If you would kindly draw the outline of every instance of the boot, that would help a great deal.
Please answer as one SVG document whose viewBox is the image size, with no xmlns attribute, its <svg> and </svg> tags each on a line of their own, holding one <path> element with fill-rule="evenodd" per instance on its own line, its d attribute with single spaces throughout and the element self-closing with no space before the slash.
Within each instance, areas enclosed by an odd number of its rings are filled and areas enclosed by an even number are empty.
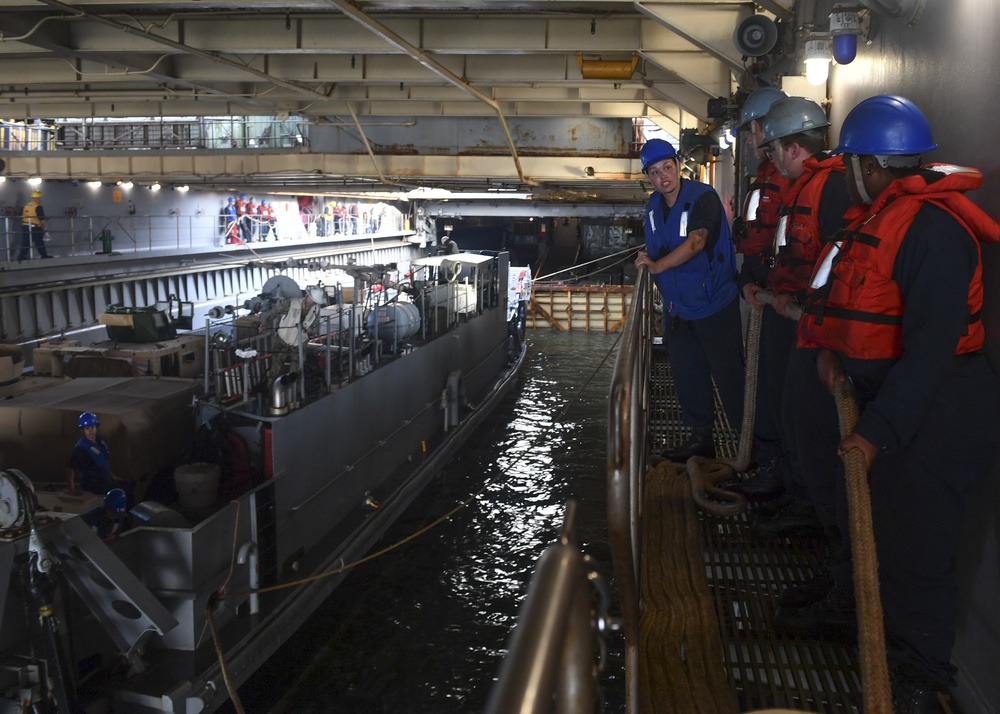
<svg viewBox="0 0 1000 714">
<path fill-rule="evenodd" d="M 938 694 L 940 689 L 936 682 L 922 672 L 915 665 L 904 663 L 893 669 L 891 673 L 892 685 L 893 707 L 895 714 L 943 714 L 944 710 L 941 704 Z"/>
<path fill-rule="evenodd" d="M 711 431 L 705 432 L 695 431 L 689 439 L 680 445 L 672 449 L 667 449 L 662 452 L 663 457 L 675 463 L 683 464 L 693 456 L 701 456 L 707 458 L 715 458 L 716 453 Z"/>
<path fill-rule="evenodd" d="M 759 518 L 752 526 L 752 537 L 763 540 L 797 537 L 817 537 L 824 534 L 824 529 L 817 517 L 816 512 L 812 505 L 793 501 L 769 518 Z"/>
<path fill-rule="evenodd" d="M 829 593 L 833 586 L 833 580 L 829 572 L 824 569 L 817 572 L 811 579 L 790 587 L 780 593 L 777 599 L 777 603 L 780 608 L 798 608 L 810 605 L 821 600 Z"/>
<path fill-rule="evenodd" d="M 780 470 L 775 464 L 771 463 L 746 480 L 738 482 L 727 489 L 733 492 L 741 494 L 748 500 L 754 501 L 771 499 L 779 495 L 784 489 L 784 478 Z"/>
<path fill-rule="evenodd" d="M 776 613 L 774 622 L 775 626 L 782 634 L 803 638 L 816 638 L 831 639 L 846 643 L 855 642 L 857 637 L 857 624 L 856 609 L 853 592 L 845 588 L 834 586 L 823 599 L 803 607 L 780 607 Z"/>
</svg>

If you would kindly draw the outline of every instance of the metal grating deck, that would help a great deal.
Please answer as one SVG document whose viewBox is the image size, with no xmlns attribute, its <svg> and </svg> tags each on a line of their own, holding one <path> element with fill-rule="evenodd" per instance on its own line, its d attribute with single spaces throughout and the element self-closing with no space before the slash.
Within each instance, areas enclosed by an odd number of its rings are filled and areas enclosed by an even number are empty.
<svg viewBox="0 0 1000 714">
<path fill-rule="evenodd" d="M 773 707 L 843 714 L 861 711 L 861 686 L 856 648 L 832 641 L 786 639 L 775 632 L 773 624 L 777 596 L 784 588 L 809 579 L 818 563 L 820 542 L 804 539 L 759 542 L 752 539 L 748 514 L 733 518 L 720 518 L 700 514 L 705 572 L 719 622 L 725 672 L 742 712 Z M 690 433 L 681 423 L 679 406 L 665 355 L 658 349 L 652 380 L 651 404 L 648 424 L 651 452 L 681 443 Z M 739 439 L 722 416 L 716 422 L 716 445 L 720 456 L 735 457 Z M 717 414 L 723 415 L 717 395 Z"/>
</svg>

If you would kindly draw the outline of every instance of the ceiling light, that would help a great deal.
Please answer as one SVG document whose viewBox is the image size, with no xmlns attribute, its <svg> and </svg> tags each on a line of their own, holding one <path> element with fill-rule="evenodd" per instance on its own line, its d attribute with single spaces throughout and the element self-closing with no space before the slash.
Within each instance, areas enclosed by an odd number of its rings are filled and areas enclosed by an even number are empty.
<svg viewBox="0 0 1000 714">
<path fill-rule="evenodd" d="M 25 182 L 32 186 L 37 186 L 42 184 L 42 178 L 38 177 L 31 177 Z"/>
<path fill-rule="evenodd" d="M 161 185 L 158 183 L 154 183 L 149 186 L 149 190 L 153 191 L 157 191 L 161 190 Z"/>
<path fill-rule="evenodd" d="M 99 188 L 102 184 L 102 182 L 98 180 L 91 180 L 93 181 L 89 181 L 87 185 L 93 189 Z"/>
<path fill-rule="evenodd" d="M 185 192 L 189 191 L 189 186 L 187 185 L 176 186 L 176 190 L 181 192 Z"/>
<path fill-rule="evenodd" d="M 806 41 L 804 51 L 804 60 L 806 68 L 806 77 L 808 82 L 814 86 L 818 86 L 826 83 L 828 79 L 831 59 L 829 39 L 823 38 L 814 38 Z"/>
</svg>

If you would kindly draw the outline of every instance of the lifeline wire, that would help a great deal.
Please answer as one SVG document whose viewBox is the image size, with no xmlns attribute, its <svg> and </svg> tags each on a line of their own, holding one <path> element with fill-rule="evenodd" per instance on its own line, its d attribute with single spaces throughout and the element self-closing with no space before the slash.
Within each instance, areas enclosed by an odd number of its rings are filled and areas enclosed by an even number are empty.
<svg viewBox="0 0 1000 714">
<path fill-rule="evenodd" d="M 607 267 L 612 267 L 625 262 L 631 253 L 635 253 L 639 250 L 644 248 L 644 246 L 637 246 L 627 249 L 580 264 L 569 267 L 544 276 L 536 276 L 532 281 L 539 282 L 550 279 L 554 276 L 596 263 L 606 259 L 620 256 L 624 256 L 621 260 Z M 588 276 L 581 276 L 573 279 L 581 279 Z"/>
</svg>

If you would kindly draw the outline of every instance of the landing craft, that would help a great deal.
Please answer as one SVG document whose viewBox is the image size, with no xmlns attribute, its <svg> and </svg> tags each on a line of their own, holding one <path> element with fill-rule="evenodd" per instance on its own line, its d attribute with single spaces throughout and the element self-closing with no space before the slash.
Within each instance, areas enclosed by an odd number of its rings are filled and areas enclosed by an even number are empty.
<svg viewBox="0 0 1000 714">
<path fill-rule="evenodd" d="M 223 691 L 249 674 L 299 627 L 436 474 L 511 387 L 525 350 L 521 302 L 530 296 L 523 269 L 509 269 L 507 255 L 455 254 L 447 259 L 460 267 L 446 273 L 439 258 L 417 259 L 406 268 L 407 279 L 385 266 L 343 266 L 357 303 L 346 301 L 344 287 L 301 289 L 285 275 L 270 279 L 261 295 L 207 323 L 199 341 L 206 358 L 194 380 L 165 376 L 100 377 L 80 374 L 74 360 L 90 361 L 86 369 L 113 372 L 124 351 L 142 355 L 140 338 L 148 335 L 163 353 L 178 343 L 150 325 L 173 331 L 173 324 L 160 310 L 116 309 L 111 315 L 115 340 L 58 357 L 75 378 L 34 384 L 4 401 L 5 434 L 4 453 L 25 468 L 0 472 L 5 613 L 0 641 L 7 663 L 8 709 L 21 712 L 48 702 L 61 706 L 111 706 L 120 711 L 211 711 L 236 690 Z M 112 465 L 133 498 L 129 514 L 107 512 L 100 496 L 64 490 L 59 459 L 36 455 L 57 440 L 84 401 L 114 445 Z M 102 519 L 130 519 L 131 528 L 92 531 L 89 525 Z M 463 268 L 472 276 L 461 284 L 454 280 Z M 160 470 L 173 468 L 173 489 Z"/>
</svg>

